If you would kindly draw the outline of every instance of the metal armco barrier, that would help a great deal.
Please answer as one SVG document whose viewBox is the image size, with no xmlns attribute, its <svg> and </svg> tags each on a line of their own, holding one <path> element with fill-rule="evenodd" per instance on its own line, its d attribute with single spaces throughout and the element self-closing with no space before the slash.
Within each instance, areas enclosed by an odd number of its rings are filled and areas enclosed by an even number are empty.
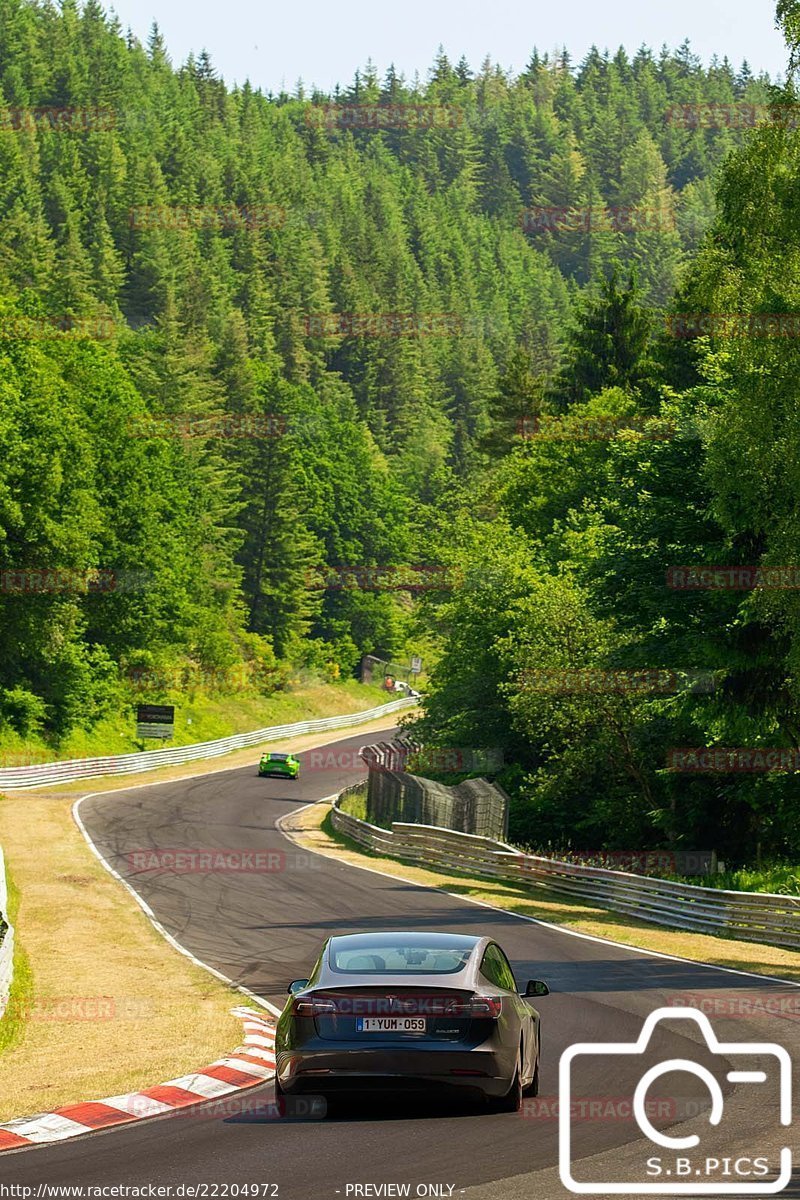
<svg viewBox="0 0 800 1200">
<path fill-rule="evenodd" d="M 500 787 L 482 778 L 469 779 L 453 787 L 406 771 L 406 761 L 416 752 L 425 753 L 424 748 L 406 739 L 399 738 L 392 742 L 380 742 L 362 748 L 362 757 L 369 767 L 367 791 L 367 815 L 371 822 L 388 826 L 395 820 L 405 823 L 423 824 L 496 838 L 507 837 L 509 800 Z M 464 768 L 459 762 L 453 769 Z"/>
<path fill-rule="evenodd" d="M 800 950 L 800 897 L 721 890 L 671 882 L 603 868 L 586 867 L 529 855 L 501 842 L 431 826 L 393 823 L 391 829 L 379 828 L 340 810 L 341 800 L 364 785 L 360 784 L 340 794 L 333 806 L 333 828 L 371 850 L 413 862 L 558 892 L 638 919 L 680 929 L 727 935 L 743 940 Z"/>
<path fill-rule="evenodd" d="M 501 789 L 484 779 L 470 779 L 452 787 L 414 774 L 369 769 L 367 816 L 389 826 L 395 819 L 404 824 L 421 824 L 500 839 L 507 833 L 508 801 Z"/>
<path fill-rule="evenodd" d="M 22 789 L 57 783 L 64 783 L 92 777 L 122 775 L 147 771 L 159 767 L 221 756 L 235 750 L 282 738 L 357 726 L 417 704 L 416 698 L 404 698 L 365 711 L 252 731 L 209 742 L 189 744 L 185 746 L 111 756 L 72 760 L 5 769 L 0 768 L 0 790 Z"/>
<path fill-rule="evenodd" d="M 9 924 L 7 914 L 8 909 L 6 876 L 3 852 L 0 847 L 0 1018 L 4 1013 L 8 1003 L 13 974 L 14 932 L 13 927 Z"/>
</svg>

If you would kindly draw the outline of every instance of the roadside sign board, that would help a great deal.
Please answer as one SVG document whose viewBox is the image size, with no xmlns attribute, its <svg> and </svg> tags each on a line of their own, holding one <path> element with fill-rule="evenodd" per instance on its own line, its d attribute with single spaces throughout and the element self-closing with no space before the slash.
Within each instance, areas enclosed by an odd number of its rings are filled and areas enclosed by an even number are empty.
<svg viewBox="0 0 800 1200">
<path fill-rule="evenodd" d="M 422 669 L 422 661 L 421 657 L 417 656 L 411 656 L 411 673 L 418 674 Z"/>
<path fill-rule="evenodd" d="M 170 738 L 174 735 L 174 721 L 175 709 L 173 705 L 137 705 L 137 737 Z"/>
</svg>

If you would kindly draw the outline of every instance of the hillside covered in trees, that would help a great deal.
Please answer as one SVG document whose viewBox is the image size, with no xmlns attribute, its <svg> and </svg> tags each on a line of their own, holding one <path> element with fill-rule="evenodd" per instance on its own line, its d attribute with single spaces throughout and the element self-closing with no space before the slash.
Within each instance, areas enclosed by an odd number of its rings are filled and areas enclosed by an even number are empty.
<svg viewBox="0 0 800 1200">
<path fill-rule="evenodd" d="M 0 42 L 0 727 L 58 738 L 129 700 L 126 679 L 184 664 L 221 678 L 244 662 L 252 687 L 274 691 L 299 664 L 332 678 L 353 673 L 362 654 L 399 655 L 420 635 L 441 654 L 421 732 L 443 745 L 502 745 L 515 798 L 516 835 L 541 844 L 711 844 L 738 854 L 756 838 L 777 854 L 791 846 L 792 775 L 685 775 L 666 766 L 676 746 L 797 746 L 795 592 L 678 591 L 663 582 L 671 566 L 791 562 L 795 343 L 785 338 L 671 337 L 666 313 L 794 312 L 796 130 L 777 123 L 755 131 L 720 114 L 759 110 L 780 96 L 769 80 L 720 60 L 704 67 L 690 51 L 591 52 L 581 64 L 535 52 L 521 76 L 438 57 L 423 83 L 367 68 L 334 95 L 227 89 L 206 54 L 174 66 L 156 28 L 143 47 L 97 5 L 1 0 Z M 548 692 L 530 681 L 532 669 L 699 671 L 712 682 L 651 694 Z"/>
<path fill-rule="evenodd" d="M 458 745 L 479 740 L 504 746 L 515 796 L 514 834 L 534 846 L 616 848 L 673 845 L 715 847 L 731 862 L 798 861 L 798 747 L 800 740 L 797 471 L 800 460 L 798 206 L 800 171 L 797 95 L 792 81 L 771 94 L 771 116 L 723 164 L 715 182 L 717 213 L 708 234 L 683 269 L 669 318 L 657 336 L 647 332 L 647 310 L 612 277 L 581 305 L 566 345 L 581 385 L 558 415 L 486 473 L 480 495 L 492 519 L 461 518 L 452 556 L 467 564 L 465 585 L 436 612 L 445 641 L 420 731 Z M 778 7 L 796 64 L 800 33 L 800 6 L 787 0 Z"/>
</svg>

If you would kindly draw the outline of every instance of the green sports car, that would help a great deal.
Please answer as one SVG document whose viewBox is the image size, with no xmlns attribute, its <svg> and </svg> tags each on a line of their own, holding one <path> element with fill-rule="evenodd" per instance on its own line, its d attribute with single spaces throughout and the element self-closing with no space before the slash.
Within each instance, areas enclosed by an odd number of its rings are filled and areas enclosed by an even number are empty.
<svg viewBox="0 0 800 1200">
<path fill-rule="evenodd" d="M 292 754 L 269 752 L 261 756 L 258 772 L 259 776 L 279 776 L 294 779 L 298 777 L 300 766 L 299 759 Z"/>
</svg>

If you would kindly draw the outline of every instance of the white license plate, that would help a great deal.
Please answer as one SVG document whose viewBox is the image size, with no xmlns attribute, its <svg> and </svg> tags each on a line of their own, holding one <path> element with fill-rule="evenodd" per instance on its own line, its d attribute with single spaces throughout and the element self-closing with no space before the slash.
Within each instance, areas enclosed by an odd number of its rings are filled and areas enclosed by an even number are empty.
<svg viewBox="0 0 800 1200">
<path fill-rule="evenodd" d="M 426 1019 L 414 1017 L 357 1017 L 356 1022 L 356 1032 L 392 1033 L 397 1032 L 424 1034 L 426 1030 Z"/>
</svg>

